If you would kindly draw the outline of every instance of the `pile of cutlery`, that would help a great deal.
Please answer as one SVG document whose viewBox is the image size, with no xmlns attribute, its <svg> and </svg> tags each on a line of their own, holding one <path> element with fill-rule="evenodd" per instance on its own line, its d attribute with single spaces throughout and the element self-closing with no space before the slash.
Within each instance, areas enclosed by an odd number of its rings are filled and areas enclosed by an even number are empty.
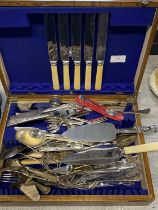
<svg viewBox="0 0 158 210">
<path fill-rule="evenodd" d="M 117 102 L 98 103 L 84 96 L 78 96 L 74 102 L 68 103 L 62 103 L 59 98 L 54 98 L 50 103 L 50 107 L 44 108 L 34 109 L 31 103 L 25 112 L 18 104 L 20 112 L 10 117 L 8 121 L 8 126 L 14 126 L 16 139 L 22 145 L 10 149 L 4 148 L 1 153 L 1 166 L 0 173 L 1 175 L 0 182 L 9 182 L 20 190 L 31 199 L 35 201 L 40 200 L 40 193 L 45 194 L 50 193 L 52 186 L 63 188 L 74 188 L 88 190 L 96 188 L 117 185 L 132 185 L 141 180 L 141 175 L 142 169 L 139 163 L 139 159 L 136 154 L 137 153 L 156 150 L 156 145 L 147 145 L 129 146 L 135 144 L 136 138 L 138 133 L 144 133 L 157 132 L 157 128 L 155 125 L 149 126 L 135 127 L 123 129 L 116 129 L 113 123 L 107 121 L 109 118 L 117 121 L 123 120 L 126 114 L 145 114 L 149 113 L 150 109 L 126 112 L 122 110 L 123 105 Z M 35 127 L 26 127 L 24 123 L 40 121 L 44 121 L 47 125 L 47 130 L 42 129 Z M 101 117 L 87 118 L 87 116 L 93 116 L 94 112 L 100 113 Z M 39 165 L 38 169 L 34 168 L 33 165 Z M 120 112 L 118 109 L 120 105 Z"/>
</svg>

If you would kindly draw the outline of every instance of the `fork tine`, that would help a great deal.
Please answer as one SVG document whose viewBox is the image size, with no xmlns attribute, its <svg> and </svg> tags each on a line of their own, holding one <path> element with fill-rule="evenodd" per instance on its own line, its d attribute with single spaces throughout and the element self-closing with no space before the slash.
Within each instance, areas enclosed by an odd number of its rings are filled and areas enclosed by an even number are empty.
<svg viewBox="0 0 158 210">
<path fill-rule="evenodd" d="M 0 178 L 0 182 L 8 182 L 13 183 L 17 182 L 19 178 L 11 174 L 6 175 L 2 174 L 2 176 Z"/>
</svg>

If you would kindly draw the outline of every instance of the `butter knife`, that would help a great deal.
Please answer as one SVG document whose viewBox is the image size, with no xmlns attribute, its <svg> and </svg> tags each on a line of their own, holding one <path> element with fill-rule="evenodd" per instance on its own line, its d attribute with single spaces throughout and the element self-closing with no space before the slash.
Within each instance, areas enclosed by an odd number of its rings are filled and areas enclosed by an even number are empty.
<svg viewBox="0 0 158 210">
<path fill-rule="evenodd" d="M 91 88 L 91 81 L 92 69 L 92 65 L 93 49 L 94 36 L 95 24 L 95 14 L 93 13 L 89 13 L 91 14 L 86 14 L 85 21 L 85 40 L 84 53 L 84 57 L 86 64 L 85 81 L 85 90 L 90 90 Z"/>
</svg>

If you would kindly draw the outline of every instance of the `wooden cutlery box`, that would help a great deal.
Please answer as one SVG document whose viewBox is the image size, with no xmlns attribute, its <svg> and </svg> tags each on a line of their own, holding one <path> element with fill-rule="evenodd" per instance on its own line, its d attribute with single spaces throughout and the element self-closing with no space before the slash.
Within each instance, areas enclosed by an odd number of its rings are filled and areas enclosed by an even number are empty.
<svg viewBox="0 0 158 210">
<path fill-rule="evenodd" d="M 128 102 L 133 104 L 134 110 L 138 110 L 137 101 L 137 96 L 157 26 L 158 20 L 158 13 L 156 1 L 137 1 L 133 0 L 129 1 L 116 0 L 112 1 L 66 1 L 10 0 L 0 1 L 0 51 L 1 55 L 0 64 L 0 76 L 7 98 L 6 105 L 0 127 L 0 142 L 4 144 L 7 148 L 18 145 L 15 139 L 15 132 L 13 127 L 6 127 L 8 117 L 15 113 L 16 109 L 15 106 L 17 102 L 24 102 L 47 103 L 53 96 L 58 95 L 64 101 L 73 101 L 76 95 L 81 94 L 86 94 L 91 98 L 99 102 L 114 101 Z M 90 190 L 68 189 L 53 188 L 49 195 L 41 195 L 41 201 L 62 202 L 70 203 L 75 202 L 95 203 L 125 201 L 137 202 L 135 201 L 150 202 L 154 200 L 154 194 L 147 155 L 146 153 L 139 155 L 142 167 L 142 181 L 132 186 L 111 186 Z M 29 201 L 29 199 L 18 190 L 11 187 L 9 183 L 0 183 L 0 201 Z M 139 126 L 142 124 L 139 115 L 131 119 L 128 114 L 124 121 L 119 124 L 120 127 L 129 127 L 134 123 Z M 67 24 L 67 29 L 60 34 L 60 17 L 64 14 L 68 17 L 62 25 Z M 81 26 L 76 20 L 76 24 L 72 24 L 72 20 L 75 14 L 80 14 L 81 20 Z M 144 143 L 144 138 L 143 134 L 139 134 L 135 144 L 140 144 Z M 106 14 L 107 20 L 103 22 L 99 22 L 99 18 L 102 14 Z M 94 20 L 86 22 L 86 18 L 89 14 L 93 14 Z M 56 54 L 51 55 L 51 51 L 54 53 L 53 48 L 51 49 L 50 44 L 56 44 Z M 78 45 L 79 51 L 77 57 L 73 49 Z M 72 33 L 72 27 L 76 27 L 76 39 Z M 52 18 L 53 16 L 55 26 L 52 30 L 53 22 L 47 20 Z M 102 47 L 100 56 L 97 47 Z M 64 50 L 64 46 L 69 47 L 68 51 Z M 64 52 L 67 53 L 67 61 L 65 58 Z M 100 45 L 97 41 L 100 35 Z M 90 35 L 85 37 L 86 33 Z M 98 27 L 99 23 L 101 28 Z"/>
</svg>

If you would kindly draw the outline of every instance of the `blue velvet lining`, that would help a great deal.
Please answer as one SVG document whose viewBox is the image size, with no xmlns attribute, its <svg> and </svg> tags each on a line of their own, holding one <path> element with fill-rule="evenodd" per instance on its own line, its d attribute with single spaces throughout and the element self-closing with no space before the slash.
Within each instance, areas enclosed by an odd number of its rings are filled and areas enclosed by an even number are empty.
<svg viewBox="0 0 158 210">
<path fill-rule="evenodd" d="M 141 184 L 140 182 L 135 182 L 134 185 L 130 186 L 123 185 L 115 186 L 111 186 L 102 188 L 98 188 L 91 190 L 68 189 L 63 189 L 55 187 L 53 187 L 50 193 L 50 195 L 147 195 L 148 193 L 147 189 L 142 189 Z M 4 135 L 3 142 L 6 148 L 11 148 L 11 147 L 20 145 L 20 143 L 19 142 L 15 140 L 15 131 L 13 127 L 6 127 Z M 110 122 L 114 123 L 117 128 L 126 128 L 131 127 L 134 125 L 135 121 L 135 116 L 132 114 L 127 114 L 122 122 L 117 122 L 112 120 L 108 120 L 108 122 Z M 10 184 L 8 183 L 0 183 L 0 195 L 21 195 L 22 193 L 17 189 L 12 188 Z M 42 129 L 46 129 L 46 123 L 45 123 L 41 121 L 35 122 L 27 123 L 21 126 L 30 126 L 37 127 Z M 16 104 L 14 103 L 10 106 L 9 116 L 12 116 L 14 113 L 19 111 Z M 84 118 L 89 119 L 101 116 L 95 112 L 91 113 Z M 130 111 L 132 109 L 132 105 L 128 104 L 125 109 L 126 111 Z M 37 107 L 42 107 L 42 106 L 46 107 L 49 105 L 46 103 L 40 103 L 42 104 L 37 104 Z M 63 129 L 62 127 L 61 131 L 62 133 Z"/>
<path fill-rule="evenodd" d="M 60 58 L 58 61 L 58 68 L 60 83 L 60 90 L 55 92 L 52 88 L 52 79 L 48 53 L 45 27 L 44 24 L 44 13 L 71 13 L 75 12 L 82 13 L 86 13 L 93 12 L 98 13 L 103 12 L 108 13 L 110 17 L 104 66 L 103 77 L 103 83 L 102 88 L 99 93 L 113 93 L 120 92 L 128 94 L 132 94 L 134 91 L 134 78 L 143 44 L 147 29 L 152 23 L 155 11 L 155 8 L 87 8 L 79 7 L 75 8 L 69 7 L 68 8 L 62 7 L 51 7 L 47 8 L 41 7 L 22 7 L 18 8 L 14 7 L 0 7 L 0 51 L 2 55 L 10 81 L 10 93 L 28 93 L 32 92 L 37 93 L 44 93 L 67 94 L 68 92 L 63 90 L 63 67 Z M 82 59 L 81 66 L 81 90 L 75 92 L 73 86 L 74 64 L 71 59 L 70 62 L 71 90 L 75 93 L 83 93 L 84 91 L 85 68 L 83 43 L 84 43 L 84 35 L 82 32 L 82 44 L 81 55 Z M 92 88 L 88 93 L 97 93 L 99 92 L 94 89 L 97 63 L 95 55 L 96 48 L 94 47 L 92 74 Z M 126 55 L 126 63 L 110 63 L 110 57 L 113 55 Z M 97 40 L 95 36 L 93 40 Z M 97 46 L 95 42 L 93 46 Z M 60 55 L 59 50 L 57 55 Z"/>
</svg>

